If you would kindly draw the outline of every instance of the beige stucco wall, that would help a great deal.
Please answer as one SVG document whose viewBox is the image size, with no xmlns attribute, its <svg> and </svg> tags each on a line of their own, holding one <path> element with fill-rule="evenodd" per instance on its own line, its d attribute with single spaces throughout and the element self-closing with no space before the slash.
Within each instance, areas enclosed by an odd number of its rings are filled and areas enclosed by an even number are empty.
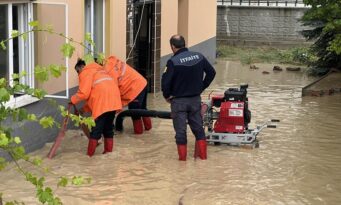
<svg viewBox="0 0 341 205">
<path fill-rule="evenodd" d="M 170 37 L 178 32 L 178 0 L 174 0 L 168 1 L 162 1 L 161 4 L 161 56 L 167 55 L 168 54 L 172 52 L 169 45 L 169 39 Z"/>
<path fill-rule="evenodd" d="M 188 9 L 189 7 L 188 14 L 188 33 L 187 44 L 189 47 L 200 43 L 206 40 L 216 36 L 216 27 L 217 9 L 216 0 L 186 0 L 189 2 Z"/>
<path fill-rule="evenodd" d="M 187 0 L 178 0 L 179 4 L 178 5 L 178 22 L 177 20 L 178 26 L 177 24 L 178 31 L 177 33 L 183 36 L 185 38 L 186 42 L 188 38 L 189 26 L 188 28 L 189 20 L 189 12 L 188 14 L 189 6 L 189 1 Z M 187 45 L 187 41 L 186 43 Z"/>
<path fill-rule="evenodd" d="M 126 0 L 111 0 L 110 3 L 110 43 L 109 41 L 110 47 L 110 55 L 116 55 L 118 58 L 126 60 L 126 18 L 127 20 L 126 13 Z"/>
<path fill-rule="evenodd" d="M 68 36 L 79 42 L 84 42 L 84 1 L 66 0 L 43 0 L 34 6 L 39 9 L 37 19 L 41 25 L 52 25 L 55 31 L 64 33 L 66 32 L 65 25 L 66 27 L 65 16 L 65 9 L 67 6 L 68 14 L 67 22 L 68 26 Z M 65 61 L 62 56 L 60 50 L 61 45 L 65 42 L 65 39 L 55 35 L 43 34 L 38 34 L 35 40 L 36 51 L 35 56 L 35 64 L 43 65 L 56 64 L 61 64 L 65 65 Z M 68 64 L 69 68 L 68 75 L 69 73 L 69 89 L 78 85 L 78 78 L 76 73 L 73 68 L 78 57 L 82 57 L 84 52 L 84 48 L 74 43 L 76 49 L 72 58 L 70 59 Z M 65 84 L 66 80 L 65 74 L 58 79 L 53 79 L 43 84 L 39 84 L 39 87 L 45 89 L 50 94 L 66 90 Z"/>
<path fill-rule="evenodd" d="M 182 35 L 185 37 L 187 46 L 190 47 L 198 44 L 216 36 L 216 21 L 217 9 L 216 0 L 174 0 L 170 1 L 162 1 L 161 6 L 161 57 L 171 53 L 169 46 L 169 40 L 170 36 L 177 33 Z"/>
</svg>

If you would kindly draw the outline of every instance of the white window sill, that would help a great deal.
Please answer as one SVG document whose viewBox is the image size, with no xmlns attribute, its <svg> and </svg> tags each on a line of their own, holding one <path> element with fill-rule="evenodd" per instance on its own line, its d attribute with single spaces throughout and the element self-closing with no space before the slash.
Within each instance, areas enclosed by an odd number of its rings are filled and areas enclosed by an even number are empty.
<svg viewBox="0 0 341 205">
<path fill-rule="evenodd" d="M 6 107 L 17 108 L 22 107 L 29 104 L 39 101 L 39 99 L 31 96 L 29 95 L 24 95 L 22 96 L 16 97 L 11 99 L 10 101 L 6 103 Z"/>
</svg>

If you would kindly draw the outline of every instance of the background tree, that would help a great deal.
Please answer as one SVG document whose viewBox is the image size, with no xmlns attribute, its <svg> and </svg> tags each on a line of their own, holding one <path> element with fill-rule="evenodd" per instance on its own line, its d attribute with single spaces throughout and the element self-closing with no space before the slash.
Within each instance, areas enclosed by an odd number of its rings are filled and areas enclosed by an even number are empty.
<svg viewBox="0 0 341 205">
<path fill-rule="evenodd" d="M 310 66 L 315 74 L 324 74 L 333 68 L 341 69 L 341 0 L 304 0 L 305 4 L 312 7 L 308 10 L 307 10 L 301 20 L 304 26 L 306 26 L 309 28 L 302 32 L 303 36 L 308 40 L 315 40 L 315 41 L 311 48 L 317 57 L 317 61 L 313 62 Z"/>
</svg>

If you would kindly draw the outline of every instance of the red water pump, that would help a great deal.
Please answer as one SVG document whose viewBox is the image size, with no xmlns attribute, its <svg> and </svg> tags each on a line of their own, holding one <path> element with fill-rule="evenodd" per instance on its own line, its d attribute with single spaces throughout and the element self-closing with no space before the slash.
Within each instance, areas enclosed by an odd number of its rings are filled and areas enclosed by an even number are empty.
<svg viewBox="0 0 341 205">
<path fill-rule="evenodd" d="M 269 120 L 262 125 L 258 125 L 255 129 L 250 129 L 248 126 L 251 120 L 251 113 L 248 107 L 248 102 L 247 91 L 248 85 L 241 85 L 240 88 L 230 88 L 225 91 L 224 94 L 216 94 L 210 97 L 208 101 L 202 102 L 202 107 L 203 123 L 206 128 L 207 126 L 206 138 L 206 142 L 213 143 L 216 145 L 221 143 L 231 145 L 250 145 L 253 147 L 259 147 L 257 136 L 265 127 L 274 128 L 277 126 L 269 123 L 278 122 L 280 120 Z"/>
<path fill-rule="evenodd" d="M 251 113 L 248 109 L 248 104 L 247 91 L 248 85 L 241 85 L 240 89 L 236 88 L 230 88 L 225 91 L 224 95 L 216 95 L 212 97 L 212 105 L 215 107 L 220 108 L 219 116 L 215 123 L 213 128 L 214 132 L 223 133 L 243 133 L 248 126 L 250 122 L 251 118 Z"/>
</svg>

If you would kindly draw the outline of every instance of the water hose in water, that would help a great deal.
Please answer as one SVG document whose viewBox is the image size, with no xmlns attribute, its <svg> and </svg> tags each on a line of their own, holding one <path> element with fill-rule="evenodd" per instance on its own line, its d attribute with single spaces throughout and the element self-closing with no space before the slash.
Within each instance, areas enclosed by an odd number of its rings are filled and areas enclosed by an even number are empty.
<svg viewBox="0 0 341 205">
<path fill-rule="evenodd" d="M 171 112 L 167 111 L 145 110 L 147 109 L 130 109 L 132 110 L 127 110 L 120 112 L 116 118 L 115 125 L 115 130 L 118 131 L 122 131 L 123 129 L 123 125 L 124 117 L 128 116 L 129 117 L 154 117 L 166 119 L 171 119 Z"/>
</svg>

